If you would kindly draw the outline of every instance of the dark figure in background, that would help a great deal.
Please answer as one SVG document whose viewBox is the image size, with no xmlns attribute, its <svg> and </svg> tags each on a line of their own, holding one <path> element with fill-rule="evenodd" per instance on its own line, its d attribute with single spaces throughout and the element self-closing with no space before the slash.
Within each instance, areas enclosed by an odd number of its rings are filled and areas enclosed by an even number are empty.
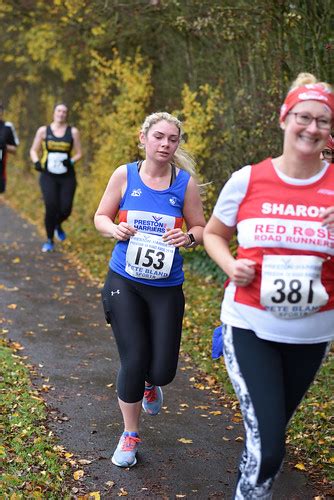
<svg viewBox="0 0 334 500">
<path fill-rule="evenodd" d="M 40 172 L 40 185 L 45 205 L 45 224 L 47 240 L 42 247 L 42 252 L 50 252 L 54 250 L 54 234 L 59 241 L 66 240 L 66 234 L 60 225 L 70 216 L 76 187 L 76 179 L 74 165 L 82 157 L 82 153 L 79 132 L 76 128 L 71 126 L 67 123 L 68 109 L 65 104 L 57 104 L 54 109 L 53 121 L 50 125 L 40 127 L 37 131 L 29 153 L 36 170 Z"/>
<path fill-rule="evenodd" d="M 326 147 L 322 150 L 321 155 L 321 159 L 322 159 L 329 162 L 330 163 L 334 163 L 334 140 L 332 136 L 329 136 Z"/>
<path fill-rule="evenodd" d="M 4 193 L 6 188 L 6 170 L 7 154 L 11 153 L 15 154 L 19 141 L 14 127 L 12 123 L 7 121 L 3 121 L 4 106 L 0 102 L 0 193 Z"/>
</svg>

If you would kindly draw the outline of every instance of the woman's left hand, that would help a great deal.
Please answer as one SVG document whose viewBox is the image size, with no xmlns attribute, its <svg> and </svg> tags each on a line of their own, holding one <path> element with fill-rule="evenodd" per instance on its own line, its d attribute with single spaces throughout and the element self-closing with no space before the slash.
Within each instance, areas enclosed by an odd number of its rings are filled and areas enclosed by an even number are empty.
<svg viewBox="0 0 334 500">
<path fill-rule="evenodd" d="M 189 236 L 179 228 L 174 228 L 176 229 L 167 230 L 162 237 L 163 241 L 170 245 L 177 247 L 187 246 L 189 243 Z"/>
</svg>

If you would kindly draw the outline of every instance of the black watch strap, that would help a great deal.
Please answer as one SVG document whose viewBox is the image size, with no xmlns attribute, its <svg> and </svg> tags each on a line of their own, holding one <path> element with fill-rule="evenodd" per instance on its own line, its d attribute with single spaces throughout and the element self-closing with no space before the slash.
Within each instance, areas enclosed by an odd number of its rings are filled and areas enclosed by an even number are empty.
<svg viewBox="0 0 334 500">
<path fill-rule="evenodd" d="M 196 245 L 196 241 L 194 235 L 191 233 L 187 233 L 187 234 L 189 238 L 190 243 L 189 244 L 184 247 L 186 248 L 190 248 Z"/>
</svg>

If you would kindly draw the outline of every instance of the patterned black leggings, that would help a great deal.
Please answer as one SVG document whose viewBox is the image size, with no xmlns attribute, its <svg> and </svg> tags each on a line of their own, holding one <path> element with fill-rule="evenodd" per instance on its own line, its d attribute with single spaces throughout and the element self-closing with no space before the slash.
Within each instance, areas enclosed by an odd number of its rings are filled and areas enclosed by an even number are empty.
<svg viewBox="0 0 334 500">
<path fill-rule="evenodd" d="M 309 344 L 288 344 L 269 341 L 258 338 L 253 331 L 227 326 L 224 330 L 224 353 L 226 366 L 240 404 L 243 416 L 246 435 L 246 443 L 239 467 L 239 475 L 235 495 L 235 500 L 270 500 L 272 493 L 272 486 L 281 466 L 285 453 L 285 434 L 288 423 L 313 380 L 326 354 L 329 343 Z"/>
</svg>

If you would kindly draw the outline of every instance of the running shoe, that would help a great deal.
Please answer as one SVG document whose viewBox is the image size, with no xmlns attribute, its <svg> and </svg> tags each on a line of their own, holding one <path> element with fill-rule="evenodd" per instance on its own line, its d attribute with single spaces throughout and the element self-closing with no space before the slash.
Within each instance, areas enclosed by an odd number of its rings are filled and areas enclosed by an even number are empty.
<svg viewBox="0 0 334 500">
<path fill-rule="evenodd" d="M 54 250 L 54 244 L 52 240 L 47 240 L 42 246 L 42 252 L 46 253 L 47 252 L 53 252 Z"/>
<path fill-rule="evenodd" d="M 57 226 L 55 229 L 55 234 L 56 238 L 60 241 L 64 241 L 65 240 L 67 236 L 66 234 L 61 227 L 62 226 Z"/>
<path fill-rule="evenodd" d="M 136 455 L 138 449 L 138 445 L 141 440 L 136 432 L 123 432 L 116 449 L 112 457 L 112 463 L 120 467 L 130 467 L 134 466 L 137 462 Z"/>
<path fill-rule="evenodd" d="M 163 394 L 162 390 L 160 386 L 150 385 L 152 386 L 145 386 L 145 390 L 144 395 L 142 402 L 142 407 L 146 413 L 153 416 L 158 414 L 161 409 L 163 401 Z"/>
</svg>

